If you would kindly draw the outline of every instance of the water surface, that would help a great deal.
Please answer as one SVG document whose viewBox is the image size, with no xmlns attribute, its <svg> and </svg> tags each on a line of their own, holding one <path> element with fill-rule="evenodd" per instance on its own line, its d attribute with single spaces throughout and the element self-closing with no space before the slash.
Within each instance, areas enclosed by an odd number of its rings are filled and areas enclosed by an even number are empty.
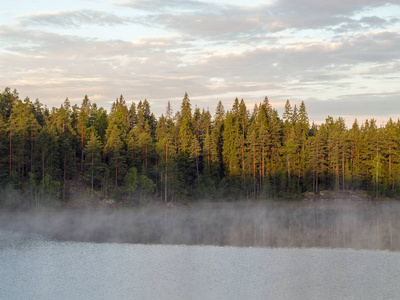
<svg viewBox="0 0 400 300">
<path fill-rule="evenodd" d="M 7 212 L 0 213 L 0 228 L 19 231 L 35 232 L 66 241 L 111 242 L 139 244 L 200 245 L 254 247 L 305 248 L 350 248 L 355 249 L 400 251 L 400 207 L 400 201 L 381 201 L 383 202 L 341 200 L 320 202 L 303 201 L 299 202 L 280 202 L 276 201 L 225 203 L 201 203 L 169 209 L 165 207 L 147 207 L 140 209 L 61 210 L 57 211 Z"/>
<path fill-rule="evenodd" d="M 155 245 L 73 242 L 57 241 L 40 235 L 0 230 L 0 299 L 398 299 L 400 295 L 400 253 L 396 252 L 341 249 L 258 248 L 170 245 Z"/>
</svg>

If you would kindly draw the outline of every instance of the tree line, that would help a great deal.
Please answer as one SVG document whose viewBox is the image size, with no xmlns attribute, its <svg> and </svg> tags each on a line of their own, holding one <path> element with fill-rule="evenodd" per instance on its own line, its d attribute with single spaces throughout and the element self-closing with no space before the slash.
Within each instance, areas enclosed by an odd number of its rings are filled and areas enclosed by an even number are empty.
<svg viewBox="0 0 400 300">
<path fill-rule="evenodd" d="M 109 112 L 93 103 L 85 95 L 80 106 L 71 104 L 68 98 L 58 107 L 47 108 L 37 99 L 33 102 L 28 98 L 20 99 L 17 91 L 6 88 L 0 94 L 0 179 L 2 183 L 0 206 L 14 206 L 16 197 L 22 195 L 24 204 L 30 206 L 69 200 L 68 182 L 81 178 L 87 183 L 88 196 L 93 197 L 111 198 L 130 203 L 142 202 L 150 198 L 157 198 L 166 201 L 184 201 L 200 199 L 293 198 L 299 197 L 305 192 L 318 193 L 322 190 L 365 190 L 376 196 L 400 197 L 400 121 L 395 122 L 390 119 L 384 126 L 378 126 L 373 118 L 360 124 L 355 120 L 351 128 L 347 128 L 343 118 L 334 119 L 329 116 L 322 125 L 310 124 L 304 102 L 298 107 L 287 100 L 282 117 L 271 105 L 267 97 L 250 112 L 247 108 L 244 100 L 235 99 L 231 110 L 225 110 L 220 101 L 213 116 L 209 111 L 198 107 L 193 108 L 186 92 L 179 111 L 174 113 L 169 102 L 164 113 L 157 119 L 152 112 L 148 100 L 128 105 L 122 95 L 114 101 Z"/>
</svg>

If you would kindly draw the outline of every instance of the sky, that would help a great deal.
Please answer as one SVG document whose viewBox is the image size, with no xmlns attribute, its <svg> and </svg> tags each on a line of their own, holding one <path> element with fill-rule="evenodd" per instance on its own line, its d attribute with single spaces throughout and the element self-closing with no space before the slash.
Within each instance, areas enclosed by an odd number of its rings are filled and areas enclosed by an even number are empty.
<svg viewBox="0 0 400 300">
<path fill-rule="evenodd" d="M 281 114 L 287 98 L 294 107 L 304 101 L 311 122 L 322 123 L 328 116 L 343 117 L 350 127 L 356 117 L 360 123 L 372 117 L 382 126 L 390 118 L 397 120 L 400 116 L 400 0 L 337 0 L 333 1 L 307 0 L 228 1 L 224 0 L 203 1 L 191 0 L 77 0 L 63 1 L 41 0 L 0 0 L 0 88 L 17 89 L 21 98 L 38 99 L 49 107 L 59 107 L 67 96 L 72 104 L 80 105 L 86 94 L 93 103 L 108 109 L 113 101 L 122 94 L 128 104 L 147 99 L 154 114 L 159 117 L 165 110 L 169 100 L 175 112 L 179 110 L 184 94 L 188 93 L 192 106 L 207 109 L 214 115 L 216 104 L 221 100 L 226 110 L 230 109 L 236 97 L 245 101 L 250 111 L 267 96 L 272 104 Z"/>
</svg>

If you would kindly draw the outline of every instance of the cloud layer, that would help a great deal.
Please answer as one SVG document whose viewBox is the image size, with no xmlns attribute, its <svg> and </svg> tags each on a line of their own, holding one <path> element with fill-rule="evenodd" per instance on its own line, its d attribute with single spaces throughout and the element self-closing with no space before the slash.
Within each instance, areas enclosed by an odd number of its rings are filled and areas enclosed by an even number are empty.
<svg viewBox="0 0 400 300">
<path fill-rule="evenodd" d="M 18 89 L 22 95 L 39 98 L 42 102 L 57 106 L 67 97 L 79 104 L 84 95 L 88 94 L 97 103 L 107 108 L 120 93 L 129 101 L 147 98 L 157 116 L 164 112 L 167 99 L 178 109 L 183 95 L 187 91 L 194 104 L 214 110 L 216 100 L 222 100 L 228 109 L 235 97 L 244 98 L 251 109 L 254 102 L 260 102 L 267 95 L 275 107 L 280 108 L 287 98 L 296 104 L 303 100 L 309 108 L 310 119 L 321 123 L 328 115 L 357 117 L 374 116 L 378 118 L 399 117 L 393 109 L 398 106 L 400 69 L 399 1 L 345 1 L 339 0 L 329 4 L 314 0 L 282 0 L 258 3 L 244 2 L 233 5 L 216 2 L 174 0 L 162 1 L 102 2 L 102 7 L 77 7 L 73 10 L 33 11 L 14 15 L 11 21 L 0 23 L 0 68 L 4 71 L 0 76 L 3 85 Z"/>
</svg>

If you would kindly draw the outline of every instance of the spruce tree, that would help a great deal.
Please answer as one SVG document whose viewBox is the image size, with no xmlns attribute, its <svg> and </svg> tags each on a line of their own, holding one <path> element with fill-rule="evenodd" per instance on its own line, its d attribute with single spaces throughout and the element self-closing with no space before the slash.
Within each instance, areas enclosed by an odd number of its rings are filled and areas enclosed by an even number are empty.
<svg viewBox="0 0 400 300">
<path fill-rule="evenodd" d="M 193 127 L 190 100 L 186 92 L 185 95 L 182 101 L 181 110 L 181 117 L 179 130 L 180 142 L 180 150 L 185 153 L 190 153 L 190 148 L 192 144 L 193 134 Z"/>
</svg>

